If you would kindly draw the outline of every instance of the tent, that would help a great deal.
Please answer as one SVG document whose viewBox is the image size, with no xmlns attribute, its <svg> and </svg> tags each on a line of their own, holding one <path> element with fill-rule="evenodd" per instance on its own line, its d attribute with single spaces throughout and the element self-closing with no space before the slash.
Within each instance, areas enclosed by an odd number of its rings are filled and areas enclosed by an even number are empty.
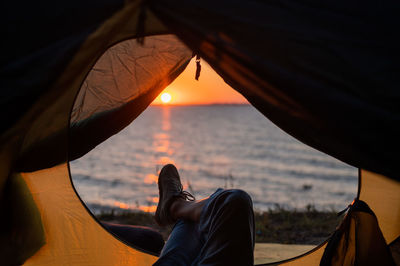
<svg viewBox="0 0 400 266">
<path fill-rule="evenodd" d="M 116 239 L 95 220 L 80 200 L 70 181 L 68 161 L 79 157 L 132 122 L 168 84 L 182 72 L 194 54 L 199 55 L 233 88 L 242 94 L 257 109 L 282 129 L 306 144 L 360 169 L 360 186 L 358 198 L 368 204 L 368 208 L 359 203 L 353 205 L 341 226 L 329 242 L 302 256 L 283 262 L 284 265 L 318 265 L 320 261 L 337 265 L 367 262 L 374 263 L 374 256 L 382 263 L 391 264 L 386 246 L 397 241 L 400 235 L 400 180 L 398 168 L 398 151 L 400 147 L 400 93 L 396 85 L 399 59 L 397 33 L 400 4 L 396 1 L 365 1 L 361 2 L 293 0 L 271 1 L 146 0 L 110 1 L 44 1 L 38 2 L 3 2 L 1 30 L 3 38 L 0 70 L 3 95 L 1 99 L 0 201 L 2 210 L 0 248 L 0 260 L 7 265 L 149 265 L 157 259 L 154 255 L 131 247 Z"/>
</svg>

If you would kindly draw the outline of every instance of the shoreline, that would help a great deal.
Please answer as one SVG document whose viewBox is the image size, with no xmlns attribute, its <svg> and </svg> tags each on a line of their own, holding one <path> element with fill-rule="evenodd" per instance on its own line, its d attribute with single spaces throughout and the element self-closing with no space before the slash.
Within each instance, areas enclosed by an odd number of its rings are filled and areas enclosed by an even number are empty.
<svg viewBox="0 0 400 266">
<path fill-rule="evenodd" d="M 311 245 L 317 245 L 321 243 L 331 235 L 342 218 L 337 216 L 336 211 L 318 211 L 311 207 L 305 210 L 288 210 L 281 208 L 262 212 L 258 211 L 254 211 L 255 219 L 255 223 L 256 243 Z M 144 226 L 150 227 L 160 232 L 166 241 L 173 226 L 163 227 L 159 227 L 155 222 L 153 213 L 138 211 L 130 211 L 118 212 L 118 210 L 112 210 L 110 211 L 105 211 L 94 216 L 100 221 L 109 222 L 119 224 L 124 224 Z"/>
</svg>

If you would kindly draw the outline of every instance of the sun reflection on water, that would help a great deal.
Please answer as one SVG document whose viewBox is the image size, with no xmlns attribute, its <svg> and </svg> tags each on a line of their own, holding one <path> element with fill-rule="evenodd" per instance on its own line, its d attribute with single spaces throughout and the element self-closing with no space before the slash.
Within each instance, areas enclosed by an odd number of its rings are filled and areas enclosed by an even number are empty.
<svg viewBox="0 0 400 266">
<path fill-rule="evenodd" d="M 130 207 L 128 204 L 121 202 L 116 201 L 115 203 L 114 201 L 114 206 L 115 206 L 121 209 L 131 209 L 131 205 Z"/>
<path fill-rule="evenodd" d="M 139 206 L 139 210 L 146 212 L 155 212 L 157 207 L 156 205 L 151 205 L 153 206 Z"/>
<path fill-rule="evenodd" d="M 169 131 L 171 130 L 171 111 L 169 106 L 162 106 L 162 118 L 161 127 L 160 131 L 154 134 L 153 137 L 152 148 L 154 152 L 155 156 L 154 160 L 156 164 L 156 173 L 152 172 L 147 174 L 144 179 L 144 183 L 149 184 L 157 184 L 159 171 L 163 166 L 170 163 L 175 164 L 174 160 L 170 156 L 174 154 L 174 151 L 171 145 L 171 136 Z M 155 212 L 157 205 L 158 201 L 158 197 L 154 197 L 147 201 L 148 205 L 146 206 L 138 206 L 137 209 L 147 212 Z"/>
<path fill-rule="evenodd" d="M 163 108 L 162 117 L 163 115 L 162 130 L 165 131 L 169 131 L 171 129 L 170 116 L 170 110 L 169 106 L 164 106 Z"/>
<path fill-rule="evenodd" d="M 144 183 L 149 184 L 157 184 L 158 176 L 157 176 L 153 174 L 150 174 L 146 175 L 146 176 L 144 180 Z"/>
<path fill-rule="evenodd" d="M 238 187 L 249 192 L 254 200 L 256 209 L 267 210 L 278 203 L 289 208 L 303 208 L 309 204 L 313 204 L 319 209 L 343 209 L 354 197 L 357 186 L 357 171 L 310 149 L 298 142 L 290 139 L 262 117 L 249 107 L 244 106 L 236 107 L 227 106 L 193 107 L 155 106 L 150 108 L 129 127 L 91 152 L 81 160 L 71 162 L 71 172 L 74 184 L 82 198 L 94 212 L 98 213 L 104 210 L 117 209 L 133 211 L 138 210 L 152 211 L 156 208 L 158 197 L 157 179 L 159 170 L 166 164 L 171 163 L 176 165 L 181 174 L 184 188 L 199 197 L 206 197 L 217 187 Z"/>
</svg>

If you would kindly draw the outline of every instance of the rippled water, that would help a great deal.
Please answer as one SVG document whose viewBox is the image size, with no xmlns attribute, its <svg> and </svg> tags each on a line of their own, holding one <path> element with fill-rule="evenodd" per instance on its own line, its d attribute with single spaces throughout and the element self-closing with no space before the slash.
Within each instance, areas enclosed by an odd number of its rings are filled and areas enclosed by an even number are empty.
<svg viewBox="0 0 400 266">
<path fill-rule="evenodd" d="M 219 187 L 244 189 L 252 196 L 255 208 L 261 210 L 272 208 L 277 204 L 289 208 L 303 208 L 310 204 L 321 210 L 331 209 L 340 210 L 349 204 L 356 195 L 357 189 L 357 169 L 349 166 L 309 147 L 292 138 L 278 128 L 252 107 L 248 105 L 215 105 L 211 106 L 151 106 L 128 127 L 93 150 L 82 158 L 71 163 L 71 172 L 76 189 L 92 211 L 97 212 L 102 209 L 139 209 L 147 211 L 154 211 L 158 200 L 157 173 L 165 163 L 174 163 L 179 169 L 184 187 L 195 194 L 199 198 L 207 196 Z"/>
</svg>

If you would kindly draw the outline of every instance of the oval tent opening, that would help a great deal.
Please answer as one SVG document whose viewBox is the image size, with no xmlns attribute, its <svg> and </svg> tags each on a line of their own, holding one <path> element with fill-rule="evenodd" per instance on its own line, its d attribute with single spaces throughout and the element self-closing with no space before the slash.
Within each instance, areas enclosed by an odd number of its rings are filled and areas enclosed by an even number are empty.
<svg viewBox="0 0 400 266">
<path fill-rule="evenodd" d="M 132 246 L 156 255 L 162 245 L 151 246 L 147 242 L 157 243 L 157 236 L 152 233 L 158 231 L 166 241 L 172 228 L 160 228 L 152 218 L 158 202 L 157 180 L 159 171 L 164 164 L 173 163 L 178 167 L 184 188 L 200 199 L 209 196 L 219 187 L 227 189 L 238 188 L 247 191 L 253 200 L 255 215 L 256 234 L 255 259 L 256 264 L 280 261 L 300 255 L 316 247 L 327 239 L 334 230 L 341 218 L 336 213 L 344 208 L 356 197 L 357 185 L 357 170 L 307 146 L 289 136 L 273 124 L 226 84 L 203 62 L 200 81 L 194 81 L 196 67 L 193 59 L 185 71 L 171 84 L 127 127 L 95 148 L 86 155 L 70 164 L 72 179 L 76 190 L 89 209 L 102 224 L 119 239 Z M 109 103 L 91 99 L 90 84 L 84 83 L 77 102 L 80 110 L 85 110 L 85 104 L 90 102 L 91 115 L 106 107 Z M 150 230 L 141 233 L 148 237 L 137 238 L 125 236 L 132 225 L 145 227 Z M 98 64 L 108 62 L 101 57 Z M 80 115 L 88 111 L 74 111 Z M 124 229 L 117 225 L 129 226 Z M 213 95 L 219 88 L 221 92 Z"/>
<path fill-rule="evenodd" d="M 318 235 L 332 230 L 316 225 L 350 203 L 356 185 L 354 169 L 328 159 L 327 154 L 359 169 L 359 188 L 356 199 L 347 208 L 339 226 L 330 239 L 309 252 L 279 263 L 286 265 L 344 265 L 346 261 L 356 261 L 362 265 L 392 265 L 399 260 L 400 212 L 400 189 L 398 165 L 399 135 L 398 42 L 393 30 L 398 23 L 399 4 L 394 1 L 378 5 L 372 1 L 360 3 L 331 1 L 316 5 L 311 1 L 284 1 L 216 1 L 166 0 L 150 1 L 133 1 L 44 2 L 39 5 L 24 1 L 16 3 L 9 1 L 4 4 L 4 52 L 0 69 L 3 92 L 2 107 L 0 192 L 2 215 L 0 259 L 4 265 L 150 265 L 157 261 L 160 248 L 164 245 L 164 238 L 157 228 L 145 227 L 146 241 L 134 244 L 120 236 L 132 225 L 111 227 L 95 218 L 104 213 L 103 221 L 114 223 L 116 215 L 138 215 L 144 219 L 150 216 L 157 203 L 155 184 L 160 166 L 171 161 L 178 166 L 185 189 L 200 198 L 209 195 L 216 187 L 245 189 L 251 195 L 256 215 L 256 263 L 278 260 L 264 255 L 262 249 L 274 247 L 279 251 L 287 249 L 274 243 L 277 236 L 288 245 L 296 244 L 314 246 L 327 236 Z M 245 97 L 257 111 L 247 104 L 229 105 L 191 106 L 197 102 L 187 102 L 191 87 L 179 88 L 173 81 L 189 66 L 191 80 L 212 81 L 205 99 L 213 98 L 212 94 L 222 92 L 206 74 L 208 68 L 205 61 L 236 91 Z M 308 150 L 298 142 L 282 136 L 269 120 L 291 136 L 323 153 Z M 247 194 L 234 190 L 247 211 L 251 210 Z M 244 252 L 231 252 L 227 259 L 244 257 Z M 177 105 L 185 94 L 187 106 Z M 75 177 L 76 189 L 71 181 L 70 166 Z M 158 106 L 151 103 L 163 92 Z M 252 259 L 254 253 L 250 249 L 247 258 Z M 77 189 L 87 203 L 82 202 Z"/>
</svg>

